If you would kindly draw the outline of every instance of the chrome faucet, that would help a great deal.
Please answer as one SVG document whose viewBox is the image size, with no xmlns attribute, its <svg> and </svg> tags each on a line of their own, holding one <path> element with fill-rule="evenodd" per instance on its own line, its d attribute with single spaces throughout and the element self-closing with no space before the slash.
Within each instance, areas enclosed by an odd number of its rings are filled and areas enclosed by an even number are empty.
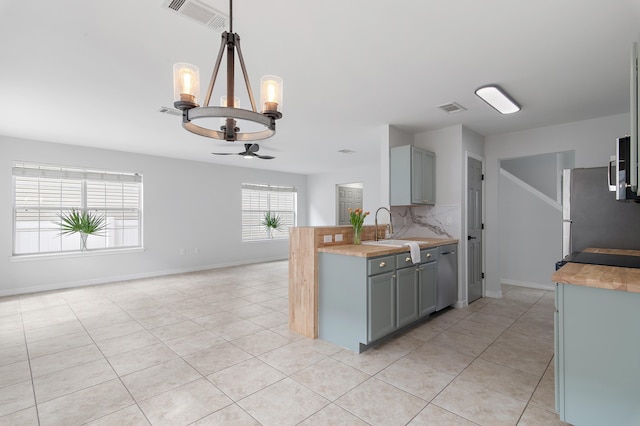
<svg viewBox="0 0 640 426">
<path fill-rule="evenodd" d="M 386 225 L 385 232 L 387 227 L 389 230 L 389 235 L 393 235 L 393 228 L 391 212 L 388 208 L 384 207 L 381 207 L 376 210 L 375 217 L 375 241 L 379 241 L 378 232 L 378 218 L 377 220 L 378 213 L 381 209 L 386 210 L 389 214 L 389 224 Z"/>
</svg>

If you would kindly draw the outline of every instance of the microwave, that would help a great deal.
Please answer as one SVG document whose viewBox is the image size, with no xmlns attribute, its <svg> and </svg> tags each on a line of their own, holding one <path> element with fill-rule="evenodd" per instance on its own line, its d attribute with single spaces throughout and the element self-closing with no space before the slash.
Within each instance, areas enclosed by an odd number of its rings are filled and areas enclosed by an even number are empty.
<svg viewBox="0 0 640 426">
<path fill-rule="evenodd" d="M 608 182 L 610 191 L 615 191 L 616 195 L 616 200 L 640 202 L 640 198 L 637 187 L 634 188 L 631 181 L 631 167 L 637 167 L 637 161 L 631 161 L 631 148 L 630 143 L 631 139 L 630 135 L 616 139 L 616 157 L 612 156 L 608 168 Z"/>
</svg>

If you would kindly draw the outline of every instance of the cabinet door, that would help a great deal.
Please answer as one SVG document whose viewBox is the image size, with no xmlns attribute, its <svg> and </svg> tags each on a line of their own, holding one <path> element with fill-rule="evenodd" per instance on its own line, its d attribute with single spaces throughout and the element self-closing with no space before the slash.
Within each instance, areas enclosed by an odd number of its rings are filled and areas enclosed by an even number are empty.
<svg viewBox="0 0 640 426">
<path fill-rule="evenodd" d="M 411 204 L 424 204 L 423 191 L 423 151 L 412 147 L 411 152 Z"/>
<path fill-rule="evenodd" d="M 422 154 L 422 179 L 421 183 L 423 204 L 435 205 L 436 200 L 435 179 L 435 154 L 431 152 L 425 151 Z"/>
<path fill-rule="evenodd" d="M 430 263 L 421 264 L 419 268 L 419 313 L 420 317 L 428 315 L 436 311 L 437 292 L 437 262 L 428 262 Z"/>
<path fill-rule="evenodd" d="M 435 154 L 431 152 L 426 151 L 416 148 L 412 148 L 411 153 L 411 190 L 412 204 L 424 204 L 435 205 Z"/>
<path fill-rule="evenodd" d="M 419 318 L 418 307 L 418 274 L 415 267 L 409 267 L 396 271 L 397 281 L 396 285 L 397 305 L 397 327 L 399 328 L 409 324 L 415 321 Z"/>
<path fill-rule="evenodd" d="M 395 291 L 395 277 L 394 273 L 390 272 L 374 276 L 368 278 L 368 343 L 385 336 L 396 329 Z"/>
</svg>

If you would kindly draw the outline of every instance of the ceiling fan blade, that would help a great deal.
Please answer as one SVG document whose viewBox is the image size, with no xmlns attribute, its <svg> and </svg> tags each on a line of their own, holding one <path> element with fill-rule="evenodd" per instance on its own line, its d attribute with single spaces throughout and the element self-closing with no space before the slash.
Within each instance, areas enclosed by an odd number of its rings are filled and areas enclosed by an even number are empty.
<svg viewBox="0 0 640 426">
<path fill-rule="evenodd" d="M 268 155 L 265 155 L 253 154 L 257 157 L 261 159 L 275 159 L 276 157 Z"/>
<path fill-rule="evenodd" d="M 216 155 L 239 155 L 236 153 L 218 153 L 214 152 L 211 154 Z"/>
</svg>

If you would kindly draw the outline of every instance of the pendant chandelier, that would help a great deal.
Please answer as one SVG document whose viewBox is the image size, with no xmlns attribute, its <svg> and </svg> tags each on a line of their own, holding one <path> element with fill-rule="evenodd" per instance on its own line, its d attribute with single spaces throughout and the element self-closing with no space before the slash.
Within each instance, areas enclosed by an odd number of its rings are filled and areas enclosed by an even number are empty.
<svg viewBox="0 0 640 426">
<path fill-rule="evenodd" d="M 258 113 L 241 50 L 239 34 L 233 33 L 233 17 L 232 0 L 230 0 L 230 31 L 222 32 L 222 39 L 216 62 L 205 98 L 202 106 L 198 105 L 199 89 L 199 71 L 196 66 L 186 63 L 176 63 L 173 68 L 174 92 L 174 106 L 182 112 L 182 126 L 190 132 L 203 136 L 226 141 L 252 141 L 265 139 L 274 135 L 276 130 L 275 120 L 282 118 L 280 110 L 282 106 L 282 79 L 276 76 L 270 75 L 261 77 L 260 92 L 260 101 L 261 111 Z M 239 62 L 241 66 L 245 84 L 251 104 L 251 110 L 239 108 L 239 99 L 235 96 L 234 75 L 236 49 Z M 215 82 L 225 51 L 226 51 L 227 79 L 226 95 L 221 98 L 220 106 L 209 106 Z M 222 122 L 219 130 L 197 125 L 194 121 L 207 118 L 220 118 Z M 238 120 L 244 120 L 258 124 L 262 130 L 242 132 L 238 125 Z"/>
</svg>

